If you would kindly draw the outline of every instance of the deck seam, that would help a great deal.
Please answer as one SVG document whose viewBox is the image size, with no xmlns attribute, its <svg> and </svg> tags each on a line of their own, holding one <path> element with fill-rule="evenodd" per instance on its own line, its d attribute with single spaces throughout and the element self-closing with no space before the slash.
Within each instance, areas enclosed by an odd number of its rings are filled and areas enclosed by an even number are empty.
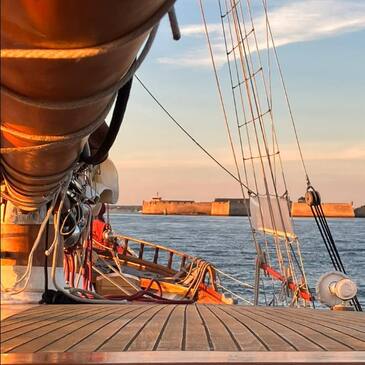
<svg viewBox="0 0 365 365">
<path fill-rule="evenodd" d="M 39 320 L 46 316 L 52 315 L 53 312 L 54 311 L 56 313 L 58 314 L 54 317 L 52 318 L 56 318 L 63 315 L 64 314 L 70 312 L 66 309 L 63 310 L 65 311 L 58 312 L 53 310 L 53 311 L 48 311 L 47 313 L 43 313 L 36 317 L 31 320 L 29 319 L 26 321 L 32 321 L 30 322 L 25 324 L 23 323 L 15 323 L 11 324 L 11 323 L 6 326 L 4 331 L 1 331 L 1 335 L 2 335 L 11 331 L 15 330 L 20 329 L 29 325 L 31 325 L 38 322 Z M 10 329 L 6 328 L 12 325 L 14 325 L 18 324 L 20 325 Z M 2 330 L 3 328 L 3 324 L 1 324 Z"/>
<path fill-rule="evenodd" d="M 224 312 L 228 315 L 234 319 L 242 325 L 258 340 L 264 347 L 267 351 L 270 351 L 270 347 L 266 344 L 264 340 L 263 340 L 248 326 L 235 316 L 231 313 L 228 312 L 221 308 L 218 309 Z"/>
<path fill-rule="evenodd" d="M 36 340 L 48 335 L 50 333 L 54 331 L 59 329 L 59 326 L 58 328 L 51 330 L 45 333 L 31 339 L 25 342 L 20 344 L 13 347 L 9 350 L 6 352 L 12 352 L 17 349 L 17 348 L 25 345 L 32 341 Z M 64 328 L 65 327 L 73 324 L 80 320 L 79 318 L 78 318 L 65 325 L 67 326 L 61 326 L 61 328 Z M 37 330 L 40 328 L 46 327 L 53 324 L 61 322 L 62 321 L 55 321 L 53 323 L 39 327 L 35 330 Z M 71 314 L 66 320 L 73 317 L 74 315 L 75 314 Z M 25 333 L 28 333 L 32 331 L 29 331 Z M 37 351 L 33 352 L 36 353 Z M 19 336 L 18 334 L 17 338 Z"/>
<path fill-rule="evenodd" d="M 309 328 L 320 333 L 326 337 L 331 339 L 335 341 L 336 342 L 340 343 L 351 350 L 355 351 L 356 349 L 349 345 L 341 341 L 340 340 L 333 337 L 332 336 L 322 332 L 322 331 L 319 330 L 310 326 L 307 324 L 299 323 L 303 326 Z M 283 317 L 279 315 L 280 318 L 286 318 L 284 317 Z"/>
<path fill-rule="evenodd" d="M 166 304 L 159 309 L 149 318 L 145 322 L 137 332 L 124 347 L 125 348 L 121 351 L 128 351 L 129 348 L 142 331 L 153 318 L 160 312 L 165 308 L 168 306 Z"/>
<path fill-rule="evenodd" d="M 211 310 L 211 308 L 207 305 L 204 306 L 218 319 L 218 320 L 225 328 L 234 343 L 235 344 L 238 351 L 243 351 L 243 350 L 231 331 L 227 325 L 219 318 L 215 312 Z"/>
<path fill-rule="evenodd" d="M 292 331 L 296 333 L 304 338 L 318 347 L 325 351 L 328 351 L 325 347 L 320 344 L 316 343 L 316 342 L 300 332 L 295 329 L 290 327 L 267 316 L 263 316 L 263 313 L 267 313 L 263 311 L 260 311 L 260 315 L 267 319 L 271 320 L 271 321 L 283 326 Z M 302 350 L 297 350 L 300 351 Z"/>
<path fill-rule="evenodd" d="M 117 333 L 118 333 L 125 327 L 141 315 L 152 309 L 156 307 L 156 305 L 152 305 L 145 308 L 147 309 L 139 313 L 134 317 L 130 319 L 119 328 L 110 336 L 98 346 L 97 347 L 95 350 L 95 352 L 96 352 L 108 342 L 113 338 L 115 337 Z"/>
<path fill-rule="evenodd" d="M 194 303 L 194 307 L 195 307 L 200 318 L 202 322 L 204 328 L 208 343 L 210 352 L 211 351 L 214 351 L 214 346 L 209 330 L 205 321 L 202 315 L 199 310 L 198 306 Z"/>
<path fill-rule="evenodd" d="M 286 338 L 282 335 L 272 328 L 269 327 L 265 324 L 260 321 L 260 320 L 253 318 L 245 313 L 245 314 L 242 313 L 238 311 L 234 311 L 236 310 L 232 308 L 233 311 L 249 318 L 254 321 L 258 322 L 259 323 L 280 338 L 289 345 L 296 351 L 300 351 L 299 350 L 290 340 Z"/>
<path fill-rule="evenodd" d="M 64 352 L 68 352 L 73 348 L 88 338 L 93 335 L 101 329 L 102 328 L 97 328 L 85 337 L 84 337 L 75 343 L 71 346 L 67 348 Z M 116 318 L 112 319 L 103 325 L 105 326 L 109 325 L 111 323 L 115 320 L 119 320 L 120 319 L 124 316 L 130 313 L 137 311 L 140 308 L 138 307 L 135 308 L 130 310 L 122 313 L 121 315 Z"/>
<path fill-rule="evenodd" d="M 184 308 L 183 321 L 183 327 L 181 345 L 181 350 L 184 351 L 186 350 L 186 341 L 187 323 L 186 313 L 187 311 L 187 303 Z"/>
<path fill-rule="evenodd" d="M 44 324 L 36 328 L 31 329 L 20 334 L 15 335 L 3 341 L 1 341 L 1 345 L 2 344 L 15 338 L 20 336 L 31 332 L 48 326 L 62 321 L 55 319 L 57 320 L 50 322 L 52 323 Z M 66 312 L 62 312 L 62 314 L 58 315 L 55 317 L 53 318 L 58 318 L 67 313 L 70 315 L 63 319 L 65 319 L 65 320 L 71 318 L 75 314 L 71 314 L 70 312 L 64 311 Z M 96 308 L 91 311 L 92 312 L 96 312 Z M 79 311 L 77 311 L 77 312 L 81 311 L 81 307 Z M 37 338 L 42 336 L 43 335 L 36 337 Z M 17 330 L 20 328 L 16 328 Z M 70 322 L 72 323 L 76 322 L 74 321 L 75 322 Z M 49 333 L 48 331 L 46 334 Z"/>
<path fill-rule="evenodd" d="M 171 317 L 173 312 L 174 312 L 177 306 L 178 305 L 174 305 L 173 309 L 171 310 L 166 319 L 161 329 L 160 333 L 159 333 L 154 345 L 152 349 L 152 351 L 156 351 L 158 347 L 164 332 Z"/>
<path fill-rule="evenodd" d="M 350 335 L 352 334 L 347 333 L 335 328 L 329 326 L 329 324 L 332 324 L 328 321 L 324 321 L 324 320 L 317 317 L 317 323 L 319 323 L 323 326 L 332 330 L 334 330 L 344 334 L 347 336 L 352 337 L 355 339 L 362 341 L 364 341 L 363 338 L 356 337 L 355 335 Z M 361 333 L 365 333 L 365 331 L 358 330 L 354 328 L 348 327 L 350 329 L 354 331 L 357 331 Z M 309 319 L 310 319 L 310 317 L 301 315 L 303 316 L 300 318 Z M 333 324 L 333 326 L 338 326 L 335 324 Z M 324 322 L 325 324 L 321 323 Z M 291 317 L 292 319 L 292 316 Z"/>
<path fill-rule="evenodd" d="M 38 308 L 30 308 L 23 311 L 19 313 L 15 313 L 1 320 L 1 322 L 12 321 L 16 319 L 25 320 L 23 319 L 29 317 L 33 318 L 34 314 L 41 316 L 45 314 L 46 312 L 50 312 L 54 311 L 54 307 L 53 309 L 49 308 L 44 311 L 37 307 Z M 13 323 L 5 323 L 5 326 L 9 326 Z M 47 307 L 47 305 L 39 305 L 39 307 Z M 33 313 L 28 313 L 31 311 Z"/>
<path fill-rule="evenodd" d="M 339 329 L 334 328 L 322 323 L 320 319 L 319 321 L 315 322 L 321 325 L 321 326 L 340 333 L 344 335 L 352 338 L 359 341 L 364 342 L 365 342 L 363 338 L 360 338 L 342 331 Z M 308 319 L 308 320 L 311 318 L 305 317 L 306 318 L 300 317 L 305 320 Z M 293 318 L 293 316 L 290 316 L 290 318 Z M 337 325 L 332 325 L 335 326 Z"/>
<path fill-rule="evenodd" d="M 42 349 L 52 344 L 69 335 L 71 333 L 66 333 L 66 334 L 58 338 L 44 346 L 40 349 L 39 349 L 35 352 L 41 352 Z M 78 343 L 79 343 L 83 340 L 88 337 L 99 329 L 99 328 L 81 339 L 75 344 L 74 344 L 68 348 L 64 351 L 62 352 L 67 352 L 67 351 Z M 81 329 L 90 325 L 90 322 L 81 326 L 74 330 L 74 332 L 75 332 Z M 117 313 L 120 309 L 120 308 L 110 313 L 107 312 L 106 316 Z M 110 321 L 106 323 L 106 325 L 113 321 L 116 319 L 111 319 Z M 129 313 L 127 312 L 120 315 L 118 318 L 122 317 L 123 315 Z M 102 317 L 98 319 L 97 318 L 96 322 L 102 319 L 106 317 Z M 132 309 L 130 312 L 131 312 L 136 309 Z"/>
</svg>

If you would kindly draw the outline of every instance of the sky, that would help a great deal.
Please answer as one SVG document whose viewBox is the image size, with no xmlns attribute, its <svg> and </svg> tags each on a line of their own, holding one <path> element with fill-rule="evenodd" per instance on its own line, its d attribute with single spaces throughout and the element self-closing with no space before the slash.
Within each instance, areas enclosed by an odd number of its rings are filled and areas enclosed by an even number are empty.
<svg viewBox="0 0 365 365">
<path fill-rule="evenodd" d="M 355 207 L 365 203 L 365 27 L 365 0 L 270 0 L 269 5 L 269 17 L 305 160 L 312 184 L 321 194 L 323 202 L 354 202 Z M 217 197 L 241 197 L 240 185 L 212 162 L 177 128 L 138 83 L 134 80 L 127 111 L 119 134 L 110 155 L 118 169 L 120 192 L 119 204 L 140 204 L 157 193 L 165 199 L 183 199 L 201 201 L 209 201 Z M 195 0 L 179 0 L 175 6 L 183 38 L 173 41 L 167 19 L 162 20 L 157 37 L 150 53 L 137 73 L 140 78 L 167 109 L 204 147 L 230 170 L 234 172 L 234 162 L 228 141 L 206 40 L 202 25 L 199 3 Z M 281 156 L 291 199 L 295 200 L 305 193 L 306 184 L 277 69 L 272 67 L 273 112 Z M 234 130 L 232 99 L 229 88 L 229 77 L 222 35 L 218 4 L 216 0 L 203 1 L 217 67 L 228 112 L 229 122 Z M 253 15 L 260 53 L 266 55 L 265 24 L 262 12 L 261 0 L 251 0 Z"/>
</svg>

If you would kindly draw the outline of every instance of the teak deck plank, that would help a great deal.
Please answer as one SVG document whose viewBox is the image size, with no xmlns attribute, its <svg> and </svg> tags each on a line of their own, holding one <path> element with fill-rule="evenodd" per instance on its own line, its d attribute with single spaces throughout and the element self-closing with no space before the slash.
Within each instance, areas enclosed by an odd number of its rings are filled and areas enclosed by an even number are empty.
<svg viewBox="0 0 365 365">
<path fill-rule="evenodd" d="M 221 306 L 215 306 L 215 305 L 208 308 L 213 312 L 224 322 L 231 333 L 234 337 L 239 346 L 241 351 L 263 351 L 267 350 L 267 349 L 260 339 L 251 332 L 244 324 L 239 322 L 234 318 L 230 316 L 219 307 Z"/>
<path fill-rule="evenodd" d="M 14 328 L 20 327 L 28 323 L 33 322 L 37 318 L 42 317 L 51 313 L 60 313 L 63 311 L 67 311 L 67 308 L 65 306 L 63 309 L 57 308 L 54 306 L 44 306 L 38 305 L 37 308 L 33 308 L 13 314 L 9 317 L 5 319 L 7 320 L 2 319 L 1 334 L 11 329 L 16 329 Z M 7 307 L 5 310 L 8 311 Z M 8 307 L 8 305 L 5 306 Z M 16 305 L 13 306 L 16 307 Z"/>
<path fill-rule="evenodd" d="M 83 339 L 87 337 L 98 329 L 103 327 L 110 322 L 118 318 L 118 313 L 126 311 L 116 306 L 116 308 L 105 311 L 101 311 L 90 317 L 86 317 L 77 324 L 80 326 L 74 326 L 66 330 L 62 329 L 58 334 L 58 335 L 53 342 L 49 341 L 47 345 L 37 350 L 45 352 L 49 351 L 54 352 L 65 352 L 71 347 L 75 345 Z"/>
<path fill-rule="evenodd" d="M 17 328 L 6 333 L 1 335 L 1 352 L 8 351 L 10 350 L 6 350 L 10 345 L 10 348 L 20 345 L 26 342 L 28 338 L 33 339 L 38 332 L 40 336 L 49 332 L 48 327 L 61 322 L 62 327 L 62 321 L 68 320 L 68 319 L 73 317 L 76 321 L 75 315 L 84 313 L 85 309 L 80 308 L 72 313 L 68 313 L 62 310 L 62 312 L 57 316 L 46 314 L 40 319 L 39 323 L 34 323 L 23 327 Z M 97 309 L 95 307 L 94 311 Z M 57 320 L 60 319 L 60 321 Z"/>
<path fill-rule="evenodd" d="M 11 317 L 15 315 L 15 314 L 20 316 L 20 313 L 26 311 L 28 312 L 29 310 L 39 306 L 38 304 L 28 304 L 6 305 L 6 304 L 2 306 L 2 307 L 0 315 L 0 319 L 1 321 Z"/>
<path fill-rule="evenodd" d="M 66 307 L 65 309 L 56 311 L 47 311 L 43 313 L 38 313 L 33 316 L 28 316 L 21 319 L 17 321 L 13 320 L 13 323 L 8 324 L 1 327 L 1 334 L 3 340 L 7 336 L 4 334 L 9 334 L 9 332 L 16 333 L 15 329 L 16 330 L 23 332 L 27 331 L 33 328 L 39 328 L 39 322 L 45 319 L 55 319 L 69 313 Z"/>
<path fill-rule="evenodd" d="M 185 317 L 186 305 L 178 305 L 171 314 L 157 347 L 156 351 L 180 351 L 183 349 L 183 345 L 185 322 Z"/>
<path fill-rule="evenodd" d="M 365 322 L 362 318 L 363 323 L 357 320 L 355 324 L 351 320 L 338 321 L 337 317 L 329 316 L 323 316 L 317 313 L 318 311 L 315 313 L 316 319 L 316 323 L 320 323 L 325 326 L 342 331 L 343 331 L 345 325 L 346 332 L 350 335 L 355 337 L 360 336 L 362 337 L 360 339 L 365 337 Z M 305 313 L 301 313 L 301 317 L 310 320 L 313 318 L 313 313 L 303 312 Z"/>
<path fill-rule="evenodd" d="M 308 319 L 304 319 L 300 316 L 294 317 L 292 313 L 291 315 L 285 314 L 277 313 L 277 316 L 282 319 L 287 318 L 294 320 L 299 324 L 306 327 L 311 328 L 314 330 L 323 334 L 329 338 L 333 339 L 339 343 L 339 347 L 341 345 L 345 346 L 349 350 L 365 350 L 365 341 L 363 341 L 348 335 L 343 332 L 339 332 L 338 330 L 329 328 L 324 326 L 319 323 L 318 324 L 313 322 Z M 346 351 L 345 347 L 343 350 Z"/>
<path fill-rule="evenodd" d="M 130 321 L 141 313 L 147 309 L 140 306 L 130 305 L 123 309 L 122 314 L 113 321 L 110 322 L 84 338 L 79 342 L 70 347 L 67 351 L 74 352 L 82 352 L 95 351 L 111 338 L 125 325 Z"/>
<path fill-rule="evenodd" d="M 211 351 L 232 353 L 249 352 L 284 351 L 288 353 L 298 352 L 302 353 L 365 350 L 365 315 L 357 313 L 340 313 L 328 311 L 318 311 L 307 309 L 297 309 L 194 304 L 189 305 L 129 304 L 115 305 L 43 305 L 31 308 L 9 317 L 2 321 L 1 351 L 5 353 L 90 353 L 94 352 L 103 353 L 127 351 L 138 353 L 142 351 Z"/>
<path fill-rule="evenodd" d="M 201 317 L 204 322 L 210 337 L 213 347 L 214 351 L 235 351 L 240 350 L 239 346 L 232 337 L 227 329 L 217 316 L 212 312 L 211 312 L 207 306 L 201 305 L 203 306 L 196 307 Z"/>
<path fill-rule="evenodd" d="M 110 339 L 105 342 L 99 349 L 99 351 L 107 352 L 112 351 L 124 351 L 130 344 L 143 328 L 158 312 L 164 308 L 164 306 L 151 306 L 146 305 L 146 308 L 136 316 L 135 316 Z"/>
<path fill-rule="evenodd" d="M 225 312 L 235 318 L 242 323 L 243 323 L 249 328 L 251 332 L 255 333 L 262 341 L 267 349 L 271 351 L 295 351 L 296 349 L 289 343 L 281 337 L 273 330 L 269 327 L 258 322 L 247 316 L 244 311 L 240 311 L 230 306 L 225 306 L 227 307 L 221 309 L 225 311 Z"/>
<path fill-rule="evenodd" d="M 301 316 L 305 316 L 310 319 L 312 319 L 314 314 L 316 319 L 321 319 L 327 321 L 333 322 L 334 315 L 336 319 L 335 320 L 338 324 L 358 330 L 361 332 L 365 332 L 365 326 L 364 313 L 358 312 L 352 312 L 350 311 L 345 314 L 341 312 L 333 312 L 329 310 L 322 310 L 306 309 L 302 309 L 301 312 Z M 294 315 L 296 314 L 296 310 L 293 308 L 285 308 L 286 313 Z M 277 308 L 273 309 L 277 311 Z"/>
<path fill-rule="evenodd" d="M 4 343 L 5 348 L 9 348 L 5 352 L 35 352 L 56 339 L 62 332 L 74 330 L 81 326 L 85 318 L 90 318 L 90 314 L 96 313 L 100 313 L 100 309 L 95 308 L 94 311 L 85 311 L 80 310 L 79 312 L 69 313 L 66 318 L 61 316 L 59 320 L 51 321 L 45 325 L 43 324 L 48 321 L 42 321 L 42 327 L 26 332 L 9 341 L 9 340 Z"/>
<path fill-rule="evenodd" d="M 201 350 L 202 351 L 207 351 L 212 349 L 212 344 L 208 342 L 208 338 L 205 329 L 204 324 L 200 317 L 195 304 L 191 305 L 188 305 L 186 309 L 186 326 L 185 341 L 184 350 L 195 351 Z"/>
<path fill-rule="evenodd" d="M 298 351 L 314 351 L 322 349 L 317 345 L 310 341 L 305 337 L 301 335 L 298 331 L 294 331 L 293 329 L 275 321 L 268 318 L 263 318 L 261 314 L 248 309 L 245 311 L 246 315 L 260 323 L 264 324 L 268 326 L 289 343 Z"/>
<path fill-rule="evenodd" d="M 151 351 L 157 348 L 160 337 L 163 333 L 166 324 L 172 312 L 176 306 L 172 305 L 163 308 L 153 316 L 149 322 L 142 329 L 134 340 L 125 350 L 132 351 L 142 351 L 140 350 Z"/>
<path fill-rule="evenodd" d="M 289 328 L 296 332 L 301 334 L 305 338 L 313 343 L 321 349 L 325 351 L 331 351 L 331 350 L 335 351 L 342 347 L 342 345 L 339 346 L 338 342 L 337 342 L 330 338 L 310 328 L 298 326 L 298 325 L 295 321 L 288 319 L 278 318 L 274 312 L 267 311 L 256 308 L 259 314 L 264 318 L 269 319 L 280 324 Z"/>
</svg>

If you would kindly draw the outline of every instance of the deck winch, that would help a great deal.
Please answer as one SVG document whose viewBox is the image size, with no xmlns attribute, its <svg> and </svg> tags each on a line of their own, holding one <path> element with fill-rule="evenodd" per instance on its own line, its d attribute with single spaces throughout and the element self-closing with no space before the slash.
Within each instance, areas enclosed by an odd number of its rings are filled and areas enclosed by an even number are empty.
<svg viewBox="0 0 365 365">
<path fill-rule="evenodd" d="M 321 276 L 317 284 L 316 290 L 319 301 L 334 310 L 353 310 L 354 308 L 348 304 L 356 296 L 357 292 L 357 287 L 356 283 L 352 281 L 349 277 L 341 272 L 337 271 L 331 271 Z"/>
</svg>

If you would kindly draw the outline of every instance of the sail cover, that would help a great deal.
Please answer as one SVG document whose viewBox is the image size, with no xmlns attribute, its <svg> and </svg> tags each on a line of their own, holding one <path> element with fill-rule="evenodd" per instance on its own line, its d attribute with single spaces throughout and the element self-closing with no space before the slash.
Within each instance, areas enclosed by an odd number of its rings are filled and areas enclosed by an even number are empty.
<svg viewBox="0 0 365 365">
<path fill-rule="evenodd" d="M 258 231 L 285 238 L 294 239 L 296 236 L 293 230 L 292 224 L 289 212 L 288 202 L 285 198 L 261 196 L 250 197 L 250 211 L 253 228 Z"/>
</svg>

